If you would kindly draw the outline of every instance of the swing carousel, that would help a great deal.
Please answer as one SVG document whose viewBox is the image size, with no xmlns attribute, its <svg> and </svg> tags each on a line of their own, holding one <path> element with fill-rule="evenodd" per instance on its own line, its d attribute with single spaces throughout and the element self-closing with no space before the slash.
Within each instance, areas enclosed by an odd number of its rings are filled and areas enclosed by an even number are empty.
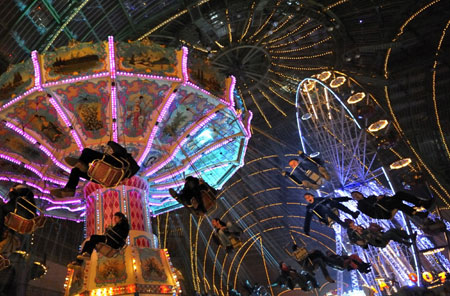
<svg viewBox="0 0 450 296">
<path fill-rule="evenodd" d="M 106 43 L 73 43 L 45 54 L 32 52 L 31 59 L 13 66 L 0 77 L 1 101 L 0 109 L 2 142 L 0 146 L 0 162 L 3 169 L 0 176 L 0 194 L 4 201 L 12 183 L 24 184 L 34 190 L 36 201 L 44 215 L 56 218 L 84 221 L 87 237 L 93 234 L 102 234 L 112 222 L 114 212 L 121 211 L 128 217 L 131 228 L 126 248 L 116 251 L 99 246 L 91 259 L 84 264 L 81 270 L 69 270 L 66 282 L 66 295 L 117 295 L 139 293 L 143 295 L 177 294 L 179 289 L 167 251 L 159 248 L 151 229 L 151 217 L 183 207 L 167 193 L 170 188 L 181 189 L 187 176 L 199 177 L 218 190 L 241 167 L 250 135 L 251 113 L 243 110 L 239 97 L 234 96 L 235 77 L 224 77 L 212 69 L 208 62 L 194 57 L 189 59 L 187 47 L 175 49 L 148 42 L 117 43 L 110 36 Z M 73 198 L 60 200 L 50 195 L 50 190 L 62 186 L 66 183 L 70 168 L 63 160 L 68 156 L 78 157 L 84 147 L 102 151 L 109 140 L 120 143 L 131 153 L 141 167 L 137 175 L 113 187 L 109 188 L 83 180 Z"/>
</svg>

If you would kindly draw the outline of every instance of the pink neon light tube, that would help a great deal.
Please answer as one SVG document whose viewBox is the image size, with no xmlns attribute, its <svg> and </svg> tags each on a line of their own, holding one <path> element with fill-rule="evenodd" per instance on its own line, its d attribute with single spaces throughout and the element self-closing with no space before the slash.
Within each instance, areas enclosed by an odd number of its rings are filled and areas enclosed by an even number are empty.
<svg viewBox="0 0 450 296">
<path fill-rule="evenodd" d="M 154 139 L 159 127 L 159 124 L 167 113 L 168 109 L 177 95 L 174 91 L 169 97 L 165 103 L 156 121 L 154 126 L 153 127 L 150 135 L 145 149 L 140 158 L 138 162 L 139 165 L 141 165 L 147 156 L 151 149 Z"/>
<path fill-rule="evenodd" d="M 36 86 L 37 90 L 42 91 L 43 89 L 41 83 L 41 74 L 39 61 L 38 56 L 38 52 L 36 51 L 32 51 L 31 56 L 33 64 L 35 80 L 35 88 Z"/>
<path fill-rule="evenodd" d="M 82 201 L 78 199 L 68 200 L 60 201 L 54 200 L 45 196 L 36 196 L 34 197 L 46 201 L 52 204 L 59 205 L 76 204 L 80 204 L 81 202 Z"/>
<path fill-rule="evenodd" d="M 145 79 L 154 80 L 163 80 L 176 82 L 180 82 L 183 80 L 182 79 L 175 77 L 166 77 L 162 76 L 145 74 L 133 73 L 125 72 L 121 71 L 117 71 L 115 75 L 129 77 L 133 77 Z"/>
<path fill-rule="evenodd" d="M 234 107 L 235 103 L 234 102 L 234 91 L 236 82 L 236 78 L 235 77 L 231 75 L 231 77 L 230 75 L 231 81 L 229 89 L 228 98 L 230 103 L 229 104 Z"/>
<path fill-rule="evenodd" d="M 187 66 L 188 52 L 188 48 L 184 46 L 182 48 L 182 71 L 183 81 L 188 82 L 189 80 L 189 78 Z"/>
<path fill-rule="evenodd" d="M 55 109 L 59 115 L 62 119 L 66 126 L 69 128 L 73 138 L 74 138 L 75 142 L 77 145 L 79 149 L 79 151 L 82 151 L 84 147 L 83 146 L 81 141 L 78 135 L 71 124 L 66 115 L 56 100 L 52 97 L 51 98 L 50 96 L 49 101 Z"/>
<path fill-rule="evenodd" d="M 111 102 L 112 122 L 112 126 L 113 140 L 118 143 L 117 124 L 117 106 L 116 108 L 117 100 L 117 89 L 115 84 L 116 74 L 115 51 L 114 40 L 113 36 L 108 36 L 109 56 L 110 73 L 111 81 Z"/>
<path fill-rule="evenodd" d="M 13 104 L 19 101 L 25 97 L 31 94 L 37 90 L 38 90 L 38 87 L 34 87 L 25 92 L 21 95 L 16 97 L 7 103 L 1 106 L 0 111 L 1 111 L 7 108 Z"/>
<path fill-rule="evenodd" d="M 33 144 L 37 144 L 37 140 L 35 139 L 30 135 L 19 128 L 13 124 L 9 122 L 5 122 L 5 125 L 9 128 L 22 136 L 28 141 Z M 51 159 L 55 164 L 56 165 L 62 169 L 67 172 L 70 172 L 70 169 L 58 161 L 53 155 L 46 147 L 41 144 L 40 146 L 39 144 L 39 149 L 44 152 L 47 156 L 51 158 Z"/>
</svg>

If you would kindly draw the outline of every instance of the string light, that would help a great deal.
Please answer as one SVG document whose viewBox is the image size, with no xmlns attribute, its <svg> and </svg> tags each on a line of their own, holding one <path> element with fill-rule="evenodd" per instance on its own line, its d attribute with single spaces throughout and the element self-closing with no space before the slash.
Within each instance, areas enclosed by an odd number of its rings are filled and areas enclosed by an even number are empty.
<svg viewBox="0 0 450 296">
<path fill-rule="evenodd" d="M 309 23 L 311 19 L 309 18 L 307 18 L 305 22 L 304 22 L 298 26 L 293 30 L 282 36 L 278 38 L 272 39 L 267 42 L 263 42 L 262 44 L 268 44 L 276 42 L 284 39 L 295 33 L 301 29 L 308 23 Z"/>
<path fill-rule="evenodd" d="M 291 44 L 296 43 L 310 36 L 315 32 L 323 27 L 323 25 L 320 25 L 316 27 L 309 32 L 303 35 L 302 35 L 296 39 L 284 43 L 268 46 L 268 48 L 272 49 L 287 46 Z"/>
<path fill-rule="evenodd" d="M 253 95 L 249 90 L 248 93 L 252 99 L 252 100 L 256 106 L 262 116 L 267 124 L 268 124 L 269 128 L 273 128 L 272 127 L 265 114 L 262 110 L 261 108 L 255 99 Z"/>
<path fill-rule="evenodd" d="M 311 59 L 324 56 L 333 54 L 333 51 L 329 51 L 322 53 L 308 56 L 286 57 L 288 56 L 273 56 L 270 58 L 274 59 L 289 60 L 296 60 Z"/>
<path fill-rule="evenodd" d="M 287 116 L 285 112 L 269 98 L 266 93 L 259 89 L 259 91 L 263 96 L 263 97 L 267 99 L 267 101 L 279 111 L 282 115 L 286 117 Z"/>
<path fill-rule="evenodd" d="M 252 22 L 254 11 L 254 9 L 256 2 L 253 2 L 250 9 L 250 15 L 247 21 L 247 23 L 244 31 L 238 42 L 241 42 L 246 35 L 250 26 Z"/>
<path fill-rule="evenodd" d="M 265 22 L 257 29 L 257 31 L 250 36 L 249 39 L 252 39 L 259 34 L 262 30 L 268 23 L 274 14 L 277 8 L 281 2 L 282 1 L 278 1 L 275 6 L 275 7 L 272 11 L 270 15 L 266 18 Z"/>
<path fill-rule="evenodd" d="M 269 50 L 270 53 L 290 53 L 300 51 L 314 47 L 330 40 L 333 37 L 329 36 L 328 37 L 312 44 L 302 47 L 286 50 Z"/>
</svg>

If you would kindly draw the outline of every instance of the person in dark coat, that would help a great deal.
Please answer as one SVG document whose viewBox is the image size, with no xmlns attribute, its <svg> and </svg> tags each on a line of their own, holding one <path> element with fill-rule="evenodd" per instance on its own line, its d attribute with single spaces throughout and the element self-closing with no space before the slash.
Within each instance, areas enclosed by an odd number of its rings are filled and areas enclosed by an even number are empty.
<svg viewBox="0 0 450 296">
<path fill-rule="evenodd" d="M 3 238 L 6 228 L 4 222 L 6 216 L 9 213 L 16 211 L 16 214 L 22 217 L 28 219 L 33 219 L 36 215 L 36 208 L 33 191 L 24 185 L 18 184 L 11 188 L 8 194 L 9 201 L 7 203 L 0 206 L 0 242 Z"/>
<path fill-rule="evenodd" d="M 402 202 L 405 201 L 413 204 L 417 207 L 423 207 L 427 209 L 432 205 L 432 200 L 430 199 L 425 200 L 403 191 L 398 191 L 395 195 L 391 196 L 382 195 L 378 196 L 373 195 L 366 197 L 359 191 L 353 191 L 351 194 L 352 198 L 357 201 L 359 210 L 368 216 L 377 219 L 391 219 L 393 211 L 399 210 L 410 216 L 416 216 L 420 218 L 425 218 L 428 216 L 428 212 L 419 212 Z"/>
<path fill-rule="evenodd" d="M 353 270 L 357 270 L 363 273 L 369 273 L 370 271 L 371 264 L 365 262 L 356 254 L 351 254 L 350 256 L 346 255 L 337 255 L 330 251 L 327 251 L 326 254 L 327 261 L 327 265 L 335 269 L 340 270 L 346 270 L 350 271 Z"/>
<path fill-rule="evenodd" d="M 233 251 L 233 240 L 239 241 L 239 237 L 242 231 L 239 227 L 230 222 L 226 223 L 218 218 L 212 219 L 212 224 L 214 228 L 215 232 L 213 237 L 215 241 L 224 247 L 227 252 Z"/>
<path fill-rule="evenodd" d="M 130 178 L 138 172 L 140 168 L 138 164 L 127 150 L 119 144 L 109 140 L 107 151 L 104 153 L 88 148 L 84 148 L 79 158 L 67 157 L 64 159 L 68 164 L 73 167 L 69 176 L 69 179 L 64 188 L 50 190 L 50 193 L 54 196 L 60 198 L 67 197 L 71 197 L 75 195 L 75 191 L 81 177 L 87 180 L 91 179 L 87 174 L 89 164 L 95 160 L 102 159 L 105 155 L 105 161 L 110 164 L 116 167 L 120 167 L 122 166 L 114 157 L 123 161 L 127 164 L 129 164 L 124 179 Z M 113 157 L 109 156 L 111 154 Z"/>
<path fill-rule="evenodd" d="M 410 241 L 415 241 L 417 234 L 418 233 L 414 233 L 409 236 L 406 231 L 400 229 L 394 228 L 384 231 L 382 227 L 374 223 L 370 223 L 370 225 L 367 229 L 361 226 L 356 225 L 353 220 L 349 219 L 344 220 L 348 226 L 347 232 L 349 240 L 352 244 L 356 244 L 366 249 L 370 245 L 383 248 L 392 240 L 399 243 L 411 246 L 412 242 Z"/>
<path fill-rule="evenodd" d="M 112 227 L 108 227 L 104 235 L 91 235 L 89 240 L 85 241 L 84 245 L 80 253 L 77 257 L 77 260 L 68 265 L 69 268 L 73 268 L 81 265 L 84 259 L 89 259 L 93 251 L 98 243 L 105 243 L 114 249 L 118 249 L 122 247 L 126 244 L 126 239 L 129 233 L 130 227 L 128 220 L 122 212 L 116 212 L 113 218 L 114 224 Z"/>
<path fill-rule="evenodd" d="M 207 184 L 207 183 L 200 179 L 192 176 L 186 177 L 184 186 L 182 190 L 178 193 L 172 188 L 169 189 L 169 193 L 170 193 L 172 197 L 189 207 L 192 207 L 191 200 L 194 197 L 198 204 L 198 207 L 195 209 L 200 211 L 206 214 L 206 210 L 204 206 L 203 201 L 201 194 L 201 190 L 211 190 L 214 195 L 216 194 L 216 190 Z"/>
<path fill-rule="evenodd" d="M 280 274 L 274 283 L 271 284 L 272 287 L 278 286 L 282 288 L 286 287 L 292 291 L 297 283 L 303 291 L 309 291 L 315 288 L 318 288 L 319 286 L 316 279 L 308 271 L 303 271 L 299 273 L 284 262 L 280 262 L 279 265 L 280 270 Z"/>
<path fill-rule="evenodd" d="M 299 186 L 311 189 L 317 189 L 321 187 L 325 182 L 330 180 L 330 176 L 328 172 L 322 165 L 321 161 L 318 159 L 314 160 L 301 151 L 299 151 L 299 159 L 291 159 L 289 162 L 289 167 L 292 169 L 290 173 L 282 170 L 282 175 L 287 177 L 294 183 Z"/>
<path fill-rule="evenodd" d="M 329 218 L 346 228 L 347 224 L 340 220 L 339 216 L 334 213 L 333 210 L 340 210 L 346 213 L 351 215 L 355 219 L 359 216 L 359 212 L 354 212 L 349 209 L 345 206 L 340 203 L 345 202 L 351 199 L 347 197 L 331 198 L 316 198 L 310 193 L 305 193 L 304 196 L 305 200 L 309 203 L 306 208 L 306 214 L 304 222 L 304 230 L 305 234 L 309 235 L 310 229 L 310 225 L 313 214 L 317 216 L 320 221 L 328 225 L 328 218 Z"/>
</svg>

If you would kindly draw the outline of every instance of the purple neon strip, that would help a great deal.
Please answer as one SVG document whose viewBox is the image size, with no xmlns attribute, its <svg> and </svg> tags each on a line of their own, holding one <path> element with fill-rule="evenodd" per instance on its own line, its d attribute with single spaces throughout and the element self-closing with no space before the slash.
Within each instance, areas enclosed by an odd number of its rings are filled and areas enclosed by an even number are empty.
<svg viewBox="0 0 450 296">
<path fill-rule="evenodd" d="M 2 195 L 0 195 L 0 199 L 4 202 L 2 203 L 6 203 L 7 201 L 6 197 L 5 199 Z"/>
<path fill-rule="evenodd" d="M 109 54 L 110 73 L 112 79 L 115 79 L 116 77 L 116 72 L 115 55 L 115 51 L 114 40 L 113 36 L 108 36 Z"/>
<path fill-rule="evenodd" d="M 38 90 L 42 91 L 43 89 L 41 83 L 41 73 L 38 56 L 38 52 L 36 51 L 32 51 L 31 55 L 33 64 L 35 80 L 35 86 L 37 89 Z"/>
<path fill-rule="evenodd" d="M 253 117 L 253 113 L 251 111 L 247 111 L 249 112 L 249 114 L 247 122 L 247 129 L 246 127 L 247 134 L 247 138 L 251 137 L 251 121 Z"/>
<path fill-rule="evenodd" d="M 81 216 L 79 217 L 84 217 L 86 215 L 86 211 L 85 211 L 79 215 Z"/>
<path fill-rule="evenodd" d="M 22 136 L 27 140 L 34 145 L 35 144 L 37 143 L 37 140 L 35 139 L 30 135 L 19 128 L 13 124 L 9 122 L 4 123 L 6 126 Z M 45 153 L 48 157 L 50 157 L 55 164 L 56 165 L 62 169 L 67 172 L 70 172 L 70 169 L 58 161 L 53 155 L 45 146 L 41 145 L 39 145 L 39 149 Z"/>
<path fill-rule="evenodd" d="M 111 104 L 112 120 L 112 124 L 113 140 L 118 143 L 117 122 L 117 106 L 116 108 L 117 100 L 117 89 L 115 85 L 116 74 L 115 53 L 114 39 L 113 36 L 109 36 L 108 38 L 109 54 L 110 76 L 112 81 L 111 90 Z"/>
<path fill-rule="evenodd" d="M 4 159 L 8 161 L 16 164 L 20 166 L 22 163 L 23 162 L 19 161 L 16 159 L 7 155 L 1 154 L 0 153 L 0 158 Z"/>
<path fill-rule="evenodd" d="M 81 206 L 77 208 L 71 208 L 67 206 L 59 205 L 55 206 L 54 206 L 46 208 L 46 211 L 58 210 L 59 209 L 67 210 L 71 212 L 75 212 L 83 210 L 87 209 L 86 208 L 86 206 Z"/>
<path fill-rule="evenodd" d="M 100 72 L 102 73 L 97 73 L 95 74 L 82 76 L 74 78 L 71 78 L 63 80 L 51 82 L 46 83 L 41 86 L 45 87 L 49 87 L 66 84 L 77 82 L 85 80 L 89 80 L 104 77 L 106 77 L 110 75 L 109 72 Z"/>
<path fill-rule="evenodd" d="M 166 198 L 172 196 L 169 194 L 151 194 L 151 198 L 154 199 L 161 199 Z"/>
<path fill-rule="evenodd" d="M 188 82 L 189 80 L 188 70 L 187 66 L 188 52 L 188 48 L 184 46 L 182 48 L 182 72 L 183 80 L 184 82 Z"/>
<path fill-rule="evenodd" d="M 81 202 L 81 200 L 77 199 L 70 200 L 58 201 L 52 199 L 45 196 L 35 196 L 35 198 L 47 201 L 48 202 L 55 205 L 59 205 L 76 204 L 80 204 Z"/>
<path fill-rule="evenodd" d="M 154 139 L 159 127 L 159 124 L 162 120 L 167 112 L 168 109 L 172 103 L 176 96 L 176 93 L 172 93 L 167 100 L 162 109 L 160 114 L 159 115 L 155 124 L 153 127 L 150 135 L 145 149 L 140 158 L 138 162 L 139 165 L 141 165 L 147 156 L 151 149 Z"/>
<path fill-rule="evenodd" d="M 45 214 L 46 217 L 49 217 L 57 219 L 72 221 L 79 223 L 84 221 L 84 219 L 73 219 L 65 217 L 57 216 L 53 215 L 49 215 Z"/>
<path fill-rule="evenodd" d="M 72 136 L 74 139 L 80 151 L 82 151 L 84 147 L 83 146 L 81 141 L 78 135 L 74 129 L 73 128 L 70 122 L 60 106 L 56 100 L 52 97 L 49 100 L 49 101 L 56 110 L 59 115 L 62 119 L 65 124 L 71 131 Z"/>
<path fill-rule="evenodd" d="M 236 83 L 236 79 L 235 77 L 231 75 L 231 77 L 230 75 L 231 81 L 228 96 L 230 106 L 235 106 L 234 99 L 234 91 Z"/>
<path fill-rule="evenodd" d="M 174 158 L 181 148 L 189 138 L 184 138 L 177 146 L 170 156 L 165 160 L 155 167 L 155 168 L 151 169 L 145 173 L 145 176 L 148 176 L 154 173 L 163 167 Z M 188 134 L 192 136 L 194 136 L 198 131 L 200 129 L 203 127 L 216 116 L 216 113 L 214 112 L 204 119 L 196 124 L 194 124 L 188 129 L 189 133 Z M 189 131 L 192 127 L 193 129 Z"/>
<path fill-rule="evenodd" d="M 116 107 L 117 97 L 117 90 L 115 85 L 112 85 L 111 88 L 111 100 L 112 124 L 113 136 L 113 140 L 116 142 L 118 142 L 117 123 L 117 111 Z"/>
<path fill-rule="evenodd" d="M 177 181 L 175 182 L 171 182 L 173 183 L 166 184 L 159 186 L 152 187 L 152 189 L 154 189 L 160 191 L 166 190 L 168 189 L 177 187 L 184 184 L 184 182 L 182 181 Z"/>
<path fill-rule="evenodd" d="M 162 76 L 145 74 L 133 73 L 125 72 L 121 71 L 117 71 L 116 74 L 116 75 L 121 76 L 132 77 L 146 79 L 152 80 L 150 79 L 159 80 L 165 80 L 177 82 L 181 82 L 182 80 L 182 79 L 175 77 L 166 77 Z"/>
<path fill-rule="evenodd" d="M 149 205 L 154 206 L 161 206 L 169 202 L 177 201 L 176 200 L 172 198 L 170 199 L 169 199 L 165 201 L 160 203 L 148 202 Z"/>
<path fill-rule="evenodd" d="M 25 97 L 29 95 L 35 91 L 40 89 L 36 88 L 38 87 L 34 87 L 25 92 L 21 95 L 17 97 L 16 97 L 7 103 L 3 105 L 0 107 L 0 111 L 1 111 L 7 108 L 13 104 L 19 101 Z"/>
</svg>

